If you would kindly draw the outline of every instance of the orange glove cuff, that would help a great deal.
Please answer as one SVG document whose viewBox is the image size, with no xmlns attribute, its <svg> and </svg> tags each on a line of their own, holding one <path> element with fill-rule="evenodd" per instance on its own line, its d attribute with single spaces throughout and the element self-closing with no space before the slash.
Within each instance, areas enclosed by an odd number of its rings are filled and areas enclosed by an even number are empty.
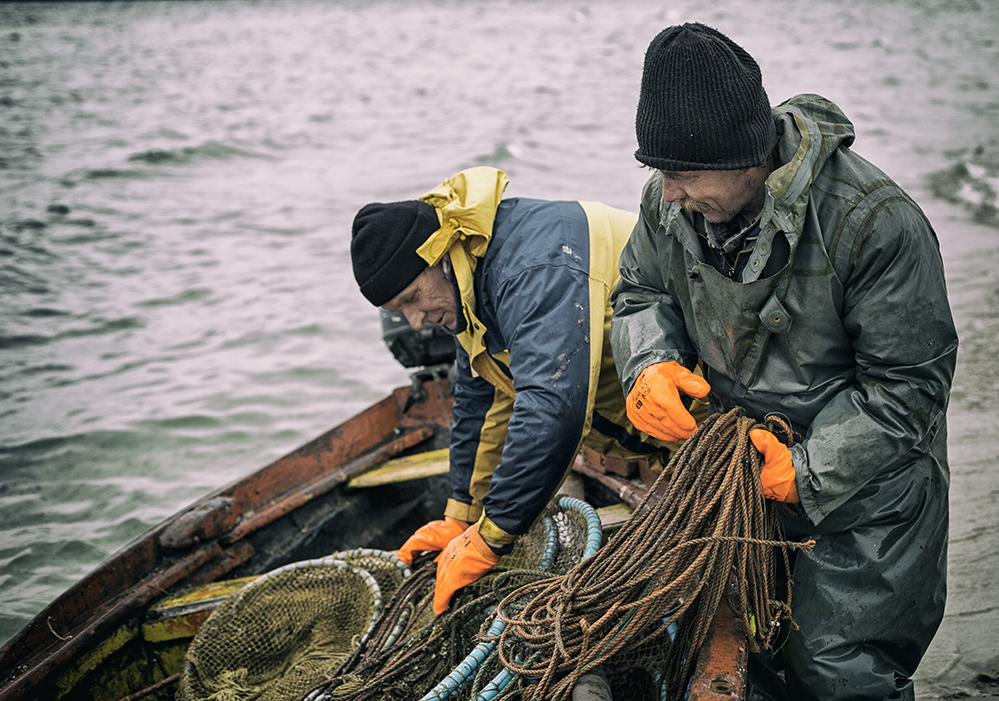
<svg viewBox="0 0 999 701">
<path fill-rule="evenodd" d="M 446 610 L 454 593 L 463 587 L 478 580 L 499 562 L 499 558 L 486 543 L 473 525 L 469 527 L 460 535 L 452 540 L 443 551 L 438 561 L 433 608 L 435 614 L 440 615 Z"/>
<path fill-rule="evenodd" d="M 788 503 L 799 503 L 799 498 L 796 485 L 796 475 L 790 450 L 780 442 L 774 434 L 769 431 L 761 429 L 752 429 L 750 433 L 750 438 L 755 447 L 764 456 L 764 463 L 760 475 L 762 490 L 765 497 Z"/>
<path fill-rule="evenodd" d="M 419 528 L 403 545 L 399 550 L 398 558 L 408 565 L 412 564 L 414 555 L 421 552 L 431 552 L 444 550 L 450 541 L 459 536 L 468 528 L 469 524 L 447 516 L 442 520 L 432 521 Z"/>
</svg>

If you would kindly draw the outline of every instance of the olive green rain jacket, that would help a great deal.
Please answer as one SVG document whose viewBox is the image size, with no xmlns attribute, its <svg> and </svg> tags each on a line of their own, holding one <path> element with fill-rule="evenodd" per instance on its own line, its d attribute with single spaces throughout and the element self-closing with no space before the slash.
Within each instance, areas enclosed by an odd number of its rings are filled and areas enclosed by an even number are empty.
<svg viewBox="0 0 999 701">
<path fill-rule="evenodd" d="M 757 242 L 742 266 L 730 277 L 706 262 L 703 218 L 662 200 L 662 174 L 654 174 L 644 189 L 639 221 L 621 257 L 621 281 L 613 297 L 612 345 L 623 387 L 630 388 L 642 370 L 654 362 L 676 360 L 690 367 L 700 358 L 706 366 L 714 412 L 739 406 L 757 420 L 772 412 L 782 414 L 805 439 L 791 448 L 804 517 L 781 516 L 790 538 L 815 537 L 814 554 L 799 556 L 795 565 L 794 618 L 801 627 L 781 650 L 792 698 L 909 698 L 909 678 L 940 622 L 945 594 L 948 477 L 945 415 L 958 347 L 935 233 L 917 205 L 882 172 L 850 150 L 854 127 L 835 105 L 816 95 L 799 95 L 775 109 L 780 167 L 770 174 Z"/>
</svg>

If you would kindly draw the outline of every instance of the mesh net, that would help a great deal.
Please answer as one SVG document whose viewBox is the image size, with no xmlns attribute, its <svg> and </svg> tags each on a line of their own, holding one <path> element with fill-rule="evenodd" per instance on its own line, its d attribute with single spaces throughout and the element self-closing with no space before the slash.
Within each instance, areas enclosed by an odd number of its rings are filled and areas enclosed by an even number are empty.
<svg viewBox="0 0 999 701">
<path fill-rule="evenodd" d="M 432 606 L 436 564 L 429 558 L 414 563 L 412 572 L 391 553 L 369 550 L 348 551 L 318 560 L 296 563 L 262 576 L 227 599 L 206 621 L 187 652 L 177 695 L 180 701 L 266 701 L 272 699 L 418 699 L 445 679 L 482 640 L 500 598 L 524 583 L 564 573 L 580 562 L 587 547 L 599 547 L 599 520 L 594 543 L 594 511 L 578 500 L 563 498 L 552 506 L 490 574 L 459 591 L 445 615 L 434 616 Z M 495 654 L 487 654 L 474 672 L 462 676 L 459 684 L 440 698 L 468 699 L 501 669 Z"/>
<path fill-rule="evenodd" d="M 782 620 L 790 621 L 789 553 L 813 544 L 783 542 L 773 505 L 760 497 L 760 460 L 747 435 L 756 423 L 736 411 L 708 418 L 671 461 L 672 476 L 657 500 L 644 502 L 606 547 L 600 548 L 602 536 L 597 512 L 580 500 L 561 497 L 488 575 L 457 592 L 444 615 L 432 614 L 436 566 L 430 555 L 407 571 L 393 554 L 376 551 L 341 552 L 323 561 L 299 563 L 265 575 L 230 598 L 207 621 L 189 650 L 178 699 L 233 701 L 280 698 L 325 701 L 567 699 L 580 677 L 597 667 L 605 673 L 613 697 L 638 701 L 682 698 L 701 644 L 722 596 L 741 620 L 752 649 L 774 649 Z"/>
<path fill-rule="evenodd" d="M 495 653 L 496 630 L 495 607 L 503 597 L 527 582 L 542 580 L 566 573 L 600 545 L 599 520 L 592 508 L 576 499 L 563 498 L 549 508 L 544 515 L 488 575 L 459 591 L 446 613 L 436 617 L 432 611 L 435 564 L 414 562 L 414 573 L 393 596 L 369 637 L 333 674 L 306 697 L 314 701 L 392 701 L 428 697 L 438 699 L 472 699 L 504 670 Z M 385 632 L 403 618 L 401 611 L 412 611 L 411 619 L 391 641 Z"/>
<path fill-rule="evenodd" d="M 243 701 L 298 698 L 337 667 L 362 640 L 383 608 L 384 596 L 392 594 L 410 572 L 393 554 L 370 550 L 354 550 L 318 560 L 295 563 L 258 578 L 224 601 L 205 622 L 188 650 L 177 694 L 179 700 Z"/>
</svg>

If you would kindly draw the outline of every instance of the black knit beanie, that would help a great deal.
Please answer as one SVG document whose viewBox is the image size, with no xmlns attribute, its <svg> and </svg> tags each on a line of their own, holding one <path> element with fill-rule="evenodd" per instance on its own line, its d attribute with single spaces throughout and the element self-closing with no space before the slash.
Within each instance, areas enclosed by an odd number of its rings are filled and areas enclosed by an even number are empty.
<svg viewBox="0 0 999 701">
<path fill-rule="evenodd" d="M 650 44 L 646 54 L 636 119 L 636 130 L 639 147 L 635 154 L 637 160 L 655 169 L 679 171 L 700 170 L 732 170 L 760 165 L 766 159 L 775 138 L 775 126 L 759 66 L 747 52 L 719 31 L 697 22 L 664 29 Z"/>
<path fill-rule="evenodd" d="M 441 226 L 435 208 L 422 201 L 413 200 L 391 203 L 372 203 L 363 207 L 355 217 L 352 229 L 351 256 L 354 275 L 362 294 L 374 305 L 380 307 L 405 289 L 428 265 L 415 251 Z"/>
</svg>

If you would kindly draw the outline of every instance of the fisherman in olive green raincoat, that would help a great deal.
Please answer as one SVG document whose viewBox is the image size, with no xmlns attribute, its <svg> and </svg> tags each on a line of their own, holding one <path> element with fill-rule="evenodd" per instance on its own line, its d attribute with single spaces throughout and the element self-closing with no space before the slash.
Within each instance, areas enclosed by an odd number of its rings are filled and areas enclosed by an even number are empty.
<svg viewBox="0 0 999 701">
<path fill-rule="evenodd" d="M 522 198 L 502 199 L 508 176 L 493 167 L 477 167 L 460 172 L 417 200 L 368 204 L 355 217 L 351 250 L 354 273 L 362 293 L 373 304 L 404 315 L 415 329 L 434 323 L 454 332 L 458 346 L 450 453 L 451 496 L 443 518 L 422 526 L 400 549 L 400 557 L 410 563 L 415 553 L 441 550 L 433 610 L 444 612 L 454 592 L 484 575 L 540 515 L 557 490 L 583 444 L 606 456 L 662 463 L 659 454 L 677 446 L 638 433 L 627 418 L 624 398 L 607 339 L 611 317 L 610 296 L 618 278 L 618 257 L 636 221 L 636 215 L 593 202 L 561 202 Z"/>
<path fill-rule="evenodd" d="M 750 437 L 765 458 L 761 478 L 764 495 L 789 506 L 778 511 L 788 539 L 816 539 L 812 554 L 798 554 L 793 564 L 793 628 L 777 651 L 750 656 L 748 699 L 914 699 L 912 676 L 944 612 L 949 480 L 945 417 L 958 346 L 936 236 L 921 210 L 889 177 L 852 151 L 854 127 L 834 104 L 816 95 L 800 95 L 771 110 L 757 63 L 729 38 L 701 24 L 688 24 L 666 29 L 651 42 L 646 55 L 636 122 L 639 161 L 655 170 L 644 190 L 638 223 L 621 257 L 621 280 L 613 299 L 612 346 L 634 426 L 666 440 L 688 437 L 694 426 L 679 400 L 681 394 L 709 392 L 713 412 L 739 406 L 757 420 L 773 412 L 787 418 L 803 439 L 788 448 L 768 431 L 755 429 Z M 698 358 L 707 367 L 706 382 L 683 379 Z"/>
</svg>

